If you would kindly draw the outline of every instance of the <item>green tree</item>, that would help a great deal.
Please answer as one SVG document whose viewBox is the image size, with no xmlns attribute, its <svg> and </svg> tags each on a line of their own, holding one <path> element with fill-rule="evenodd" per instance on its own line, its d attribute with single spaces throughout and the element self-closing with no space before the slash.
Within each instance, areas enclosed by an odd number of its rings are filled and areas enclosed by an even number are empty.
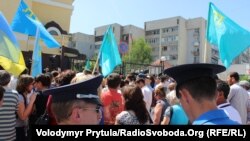
<svg viewBox="0 0 250 141">
<path fill-rule="evenodd" d="M 90 63 L 90 67 L 93 72 L 94 66 L 95 66 L 98 55 L 99 54 L 95 53 L 90 60 L 91 60 Z M 99 65 L 97 67 L 100 65 L 96 64 Z"/>
<path fill-rule="evenodd" d="M 152 62 L 152 58 L 151 54 L 152 50 L 149 44 L 147 43 L 146 43 L 145 39 L 141 38 L 139 39 L 134 41 L 131 48 L 127 54 L 123 56 L 122 60 L 126 62 L 135 63 L 146 64 L 150 64 Z"/>
<path fill-rule="evenodd" d="M 139 39 L 134 41 L 132 45 L 132 46 L 127 54 L 122 57 L 122 60 L 127 63 L 122 65 L 123 75 L 125 75 L 128 73 L 133 72 L 137 72 L 139 71 L 148 69 L 148 65 L 146 64 L 151 64 L 152 60 L 152 58 L 151 54 L 152 50 L 149 44 L 147 43 L 146 43 L 145 39 L 141 38 Z M 144 64 L 146 65 L 141 65 Z"/>
<path fill-rule="evenodd" d="M 248 75 L 240 75 L 240 81 L 245 80 L 249 81 L 249 79 Z"/>
</svg>

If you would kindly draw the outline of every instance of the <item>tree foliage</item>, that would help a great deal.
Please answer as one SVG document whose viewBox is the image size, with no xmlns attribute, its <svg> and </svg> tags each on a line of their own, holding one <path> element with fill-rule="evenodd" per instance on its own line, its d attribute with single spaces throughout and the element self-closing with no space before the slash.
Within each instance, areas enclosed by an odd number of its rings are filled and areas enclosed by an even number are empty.
<svg viewBox="0 0 250 141">
<path fill-rule="evenodd" d="M 243 81 L 241 80 L 245 80 L 249 81 L 249 76 L 247 75 L 240 75 L 240 80 Z"/>
<path fill-rule="evenodd" d="M 149 44 L 147 43 L 146 43 L 145 39 L 141 38 L 137 40 L 135 40 L 132 44 L 132 46 L 127 54 L 123 56 L 123 61 L 127 62 L 136 63 L 150 64 L 152 62 L 152 58 L 151 54 L 152 50 Z"/>
<path fill-rule="evenodd" d="M 92 67 L 90 67 L 93 72 L 94 67 L 96 64 L 96 62 L 98 55 L 99 54 L 95 53 L 90 60 L 90 66 Z M 99 67 L 98 63 L 97 66 L 98 67 Z M 96 69 L 97 69 L 97 68 L 96 67 Z"/>
</svg>

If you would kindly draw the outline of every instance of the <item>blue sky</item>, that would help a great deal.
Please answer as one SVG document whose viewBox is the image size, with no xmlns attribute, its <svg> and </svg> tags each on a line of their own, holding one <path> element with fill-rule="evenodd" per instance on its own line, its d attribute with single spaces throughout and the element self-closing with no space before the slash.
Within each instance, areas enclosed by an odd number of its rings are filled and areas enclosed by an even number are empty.
<svg viewBox="0 0 250 141">
<path fill-rule="evenodd" d="M 155 20 L 177 16 L 181 16 L 186 19 L 200 17 L 207 19 L 208 10 L 209 2 L 213 2 L 217 8 L 221 10 L 224 14 L 249 31 L 250 31 L 250 0 L 75 0 L 73 4 L 74 8 L 71 19 L 70 33 L 81 32 L 87 34 L 94 34 L 94 28 L 97 27 L 109 24 L 116 23 L 123 25 L 131 24 L 139 27 L 144 28 L 144 22 L 148 21 Z"/>
</svg>

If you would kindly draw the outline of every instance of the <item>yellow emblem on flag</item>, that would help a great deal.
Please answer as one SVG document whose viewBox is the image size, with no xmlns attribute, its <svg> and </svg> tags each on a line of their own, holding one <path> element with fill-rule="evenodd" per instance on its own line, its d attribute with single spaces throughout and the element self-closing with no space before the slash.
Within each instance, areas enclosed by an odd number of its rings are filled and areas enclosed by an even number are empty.
<svg viewBox="0 0 250 141">
<path fill-rule="evenodd" d="M 216 26 L 220 27 L 224 21 L 224 16 L 222 15 L 218 12 L 214 10 L 213 9 L 214 19 Z"/>
</svg>

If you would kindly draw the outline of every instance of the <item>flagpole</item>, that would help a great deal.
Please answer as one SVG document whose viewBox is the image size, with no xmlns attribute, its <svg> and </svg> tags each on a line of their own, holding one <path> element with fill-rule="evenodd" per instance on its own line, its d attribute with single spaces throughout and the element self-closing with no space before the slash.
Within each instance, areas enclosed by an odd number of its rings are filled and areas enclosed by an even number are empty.
<svg viewBox="0 0 250 141">
<path fill-rule="evenodd" d="M 26 49 L 27 50 L 29 50 L 29 35 L 27 35 L 27 36 Z"/>
<path fill-rule="evenodd" d="M 131 26 L 130 24 L 129 33 L 129 41 L 128 39 L 129 43 L 129 63 L 130 61 L 130 52 L 132 44 L 130 43 L 132 43 L 131 36 Z"/>
<path fill-rule="evenodd" d="M 130 51 L 132 50 L 133 42 L 133 40 L 131 30 L 131 26 L 130 24 L 129 33 L 129 42 L 128 46 L 129 60 L 129 70 L 131 73 L 131 63 L 130 65 L 131 61 L 131 57 L 130 53 L 132 53 Z M 126 71 L 126 68 L 125 69 Z"/>
<path fill-rule="evenodd" d="M 93 71 L 93 75 L 96 68 L 97 66 L 98 68 L 98 62 L 100 58 L 101 60 L 99 63 L 102 68 L 101 72 L 105 78 L 107 76 L 114 71 L 115 67 L 122 64 L 121 58 L 119 53 L 117 43 L 111 26 L 110 25 L 106 32 L 103 39 L 102 44 L 99 51 L 98 57 L 96 61 L 95 67 Z"/>
<path fill-rule="evenodd" d="M 159 34 L 160 32 L 159 39 L 159 58 L 163 57 L 162 56 L 162 45 L 161 41 L 162 37 L 162 32 L 160 27 L 159 31 L 160 29 Z"/>
<path fill-rule="evenodd" d="M 205 46 L 204 50 L 205 48 L 204 53 L 204 63 L 206 63 L 207 53 L 207 41 L 205 39 Z"/>
<path fill-rule="evenodd" d="M 27 41 L 26 50 L 29 50 L 29 35 L 26 36 L 28 36 Z M 30 63 L 31 63 L 33 62 L 31 62 L 30 62 L 30 58 L 28 58 L 28 61 L 26 61 L 25 61 L 26 66 L 30 65 Z M 32 63 L 31 65 L 29 69 L 28 67 L 25 68 L 28 68 L 28 72 L 26 73 L 31 74 L 31 70 L 32 66 Z M 31 57 L 31 61 L 32 61 L 32 59 Z M 26 65 L 26 62 L 28 63 Z"/>
<path fill-rule="evenodd" d="M 40 40 L 38 38 L 38 34 L 41 34 L 39 33 L 39 29 L 37 26 L 36 31 L 36 33 L 34 45 L 32 56 L 32 62 L 31 67 L 31 71 L 30 75 L 32 76 L 33 72 L 33 66 L 35 61 L 34 60 L 34 51 L 36 47 L 36 43 L 37 41 L 39 45 L 39 41 L 36 40 Z"/>
<path fill-rule="evenodd" d="M 98 61 L 100 57 L 100 49 L 98 55 L 98 56 L 94 67 L 92 73 L 92 75 L 94 75 L 96 68 L 98 64 Z"/>
</svg>

